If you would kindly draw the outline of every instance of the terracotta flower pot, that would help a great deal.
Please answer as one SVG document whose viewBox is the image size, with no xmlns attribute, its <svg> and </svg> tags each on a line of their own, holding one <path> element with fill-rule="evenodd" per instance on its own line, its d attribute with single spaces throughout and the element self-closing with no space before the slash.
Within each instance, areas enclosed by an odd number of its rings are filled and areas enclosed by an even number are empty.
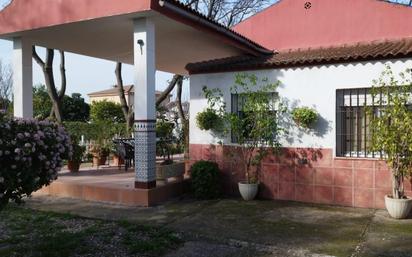
<svg viewBox="0 0 412 257">
<path fill-rule="evenodd" d="M 107 160 L 107 156 L 93 156 L 93 166 L 100 166 L 105 165 Z"/>
<path fill-rule="evenodd" d="M 68 168 L 70 172 L 78 172 L 80 168 L 81 162 L 77 161 L 73 161 L 71 160 L 69 161 L 68 162 Z"/>
<path fill-rule="evenodd" d="M 390 216 L 396 219 L 403 219 L 407 217 L 410 213 L 412 209 L 412 198 L 407 197 L 406 199 L 395 199 L 388 195 L 386 195 L 385 198 L 385 204 Z"/>
<path fill-rule="evenodd" d="M 249 201 L 253 200 L 256 196 L 258 192 L 258 188 L 259 184 L 250 184 L 246 182 L 239 182 L 238 185 L 240 194 L 245 201 Z"/>
<path fill-rule="evenodd" d="M 113 165 L 115 166 L 119 166 L 124 165 L 124 161 L 123 158 L 119 157 L 121 156 L 113 155 Z"/>
</svg>

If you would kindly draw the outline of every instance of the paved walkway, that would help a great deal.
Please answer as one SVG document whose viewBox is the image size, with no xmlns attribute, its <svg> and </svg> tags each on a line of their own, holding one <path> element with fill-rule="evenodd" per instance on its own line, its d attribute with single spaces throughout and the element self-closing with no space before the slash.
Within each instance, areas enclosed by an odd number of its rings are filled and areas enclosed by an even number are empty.
<svg viewBox="0 0 412 257">
<path fill-rule="evenodd" d="M 260 201 L 246 202 L 235 199 L 230 199 L 211 201 L 195 201 L 191 199 L 180 199 L 160 206 L 149 208 L 140 208 L 110 205 L 70 199 L 43 197 L 35 197 L 27 201 L 27 207 L 35 209 L 74 214 L 86 217 L 113 220 L 123 220 L 150 225 L 167 227 L 180 233 L 186 242 L 183 247 L 166 256 L 173 257 L 189 257 L 254 256 L 275 257 L 279 256 L 314 257 L 339 256 L 386 257 L 395 257 L 412 256 L 412 219 L 400 221 L 391 220 L 384 210 L 375 210 L 346 208 L 278 201 Z"/>
</svg>

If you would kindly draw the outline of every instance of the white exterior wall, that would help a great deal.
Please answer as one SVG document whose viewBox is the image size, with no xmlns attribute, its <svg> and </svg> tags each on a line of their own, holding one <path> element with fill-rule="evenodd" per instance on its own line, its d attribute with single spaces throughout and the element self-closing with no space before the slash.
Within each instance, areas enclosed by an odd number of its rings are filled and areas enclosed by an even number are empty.
<svg viewBox="0 0 412 257">
<path fill-rule="evenodd" d="M 387 63 L 391 66 L 395 74 L 405 71 L 408 68 L 412 68 L 412 59 L 399 59 L 381 62 L 354 63 L 293 68 L 270 70 L 249 71 L 261 78 L 268 78 L 270 82 L 280 81 L 280 86 L 278 90 L 280 97 L 288 102 L 289 112 L 293 107 L 300 106 L 306 106 L 315 108 L 320 115 L 320 118 L 315 129 L 308 133 L 297 128 L 293 122 L 288 123 L 292 125 L 289 131 L 289 135 L 284 137 L 281 144 L 285 147 L 300 147 L 335 148 L 335 143 L 336 89 L 371 87 L 373 80 L 379 78 Z M 234 83 L 234 77 L 238 72 L 230 72 L 226 73 L 220 73 L 192 75 L 190 78 L 190 144 L 216 144 L 219 140 L 210 133 L 199 129 L 196 124 L 196 115 L 207 107 L 207 102 L 202 93 L 202 87 L 206 86 L 209 88 L 220 88 L 224 94 L 224 99 L 226 102 L 228 110 L 231 110 L 230 101 L 230 88 Z M 226 144 L 231 143 L 226 139 Z"/>
</svg>

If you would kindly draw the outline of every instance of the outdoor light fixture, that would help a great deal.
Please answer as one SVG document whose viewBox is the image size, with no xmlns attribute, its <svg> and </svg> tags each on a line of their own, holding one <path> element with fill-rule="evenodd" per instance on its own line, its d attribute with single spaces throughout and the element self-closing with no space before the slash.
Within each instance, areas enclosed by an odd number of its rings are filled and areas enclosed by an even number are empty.
<svg viewBox="0 0 412 257">
<path fill-rule="evenodd" d="M 142 54 L 143 54 L 143 50 L 144 42 L 142 39 L 140 39 L 137 41 L 137 45 L 138 43 L 140 45 L 141 53 Z"/>
</svg>

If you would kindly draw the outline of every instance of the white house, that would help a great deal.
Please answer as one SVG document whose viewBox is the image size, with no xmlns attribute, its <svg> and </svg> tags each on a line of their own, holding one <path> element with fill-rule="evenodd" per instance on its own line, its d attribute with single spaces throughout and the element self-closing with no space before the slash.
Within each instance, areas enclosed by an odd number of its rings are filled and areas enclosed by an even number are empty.
<svg viewBox="0 0 412 257">
<path fill-rule="evenodd" d="M 230 138 L 225 138 L 223 148 L 218 143 L 221 139 L 209 132 L 200 130 L 196 123 L 196 115 L 208 106 L 202 91 L 203 87 L 218 88 L 223 92 L 227 111 L 233 110 L 230 88 L 234 83 L 236 74 L 244 72 L 254 74 L 271 82 L 281 82 L 278 91 L 280 98 L 286 101 L 289 109 L 306 106 L 313 108 L 319 113 L 318 123 L 309 131 L 300 129 L 295 125 L 290 116 L 286 118 L 291 123 L 283 124 L 290 133 L 282 138 L 283 154 L 279 157 L 273 156 L 264 160 L 261 171 L 261 197 L 273 199 L 281 199 L 364 207 L 383 207 L 384 195 L 390 192 L 391 184 L 390 174 L 384 164 L 367 150 L 369 131 L 364 109 L 365 99 L 371 99 L 369 89 L 372 85 L 372 81 L 379 78 L 388 64 L 396 74 L 412 67 L 412 30 L 407 25 L 412 19 L 412 8 L 377 0 L 315 0 L 311 1 L 295 0 L 282 0 L 234 27 L 235 30 L 274 51 L 274 55 L 254 57 L 246 55 L 189 64 L 191 97 L 190 106 L 190 155 L 192 160 L 207 159 L 218 161 L 225 175 L 225 189 L 230 193 L 237 193 L 237 182 L 243 178 L 243 169 L 233 156 L 236 150 Z M 408 180 L 406 189 L 411 193 L 411 184 Z"/>
<path fill-rule="evenodd" d="M 289 136 L 284 138 L 282 155 L 266 157 L 261 168 L 261 196 L 270 199 L 282 199 L 362 207 L 383 207 L 384 195 L 390 192 L 391 176 L 384 163 L 367 153 L 364 138 L 368 131 L 362 120 L 362 100 L 368 98 L 368 89 L 388 64 L 397 72 L 410 68 L 412 63 L 412 8 L 379 0 L 282 0 L 232 28 L 227 28 L 174 0 L 64 0 L 15 0 L 0 12 L 0 37 L 14 42 L 14 116 L 28 118 L 32 116 L 32 68 L 31 49 L 33 45 L 43 46 L 134 65 L 135 85 L 141 85 L 141 90 L 134 97 L 136 154 L 135 187 L 144 193 L 144 205 L 150 205 L 153 198 L 148 196 L 156 188 L 155 159 L 155 71 L 159 70 L 184 75 L 190 75 L 190 162 L 202 159 L 214 160 L 221 166 L 226 192 L 237 193 L 237 182 L 245 177 L 242 170 L 230 154 L 235 150 L 229 138 L 223 148 L 212 135 L 196 128 L 195 116 L 207 106 L 201 91 L 203 86 L 221 88 L 228 108 L 232 108 L 229 90 L 237 73 L 246 72 L 274 81 L 280 81 L 279 96 L 288 101 L 290 107 L 307 106 L 315 108 L 321 115 L 316 127 L 310 134 L 291 125 Z M 407 193 L 412 194 L 411 183 L 406 182 Z M 155 195 L 159 199 L 164 191 Z"/>
</svg>

